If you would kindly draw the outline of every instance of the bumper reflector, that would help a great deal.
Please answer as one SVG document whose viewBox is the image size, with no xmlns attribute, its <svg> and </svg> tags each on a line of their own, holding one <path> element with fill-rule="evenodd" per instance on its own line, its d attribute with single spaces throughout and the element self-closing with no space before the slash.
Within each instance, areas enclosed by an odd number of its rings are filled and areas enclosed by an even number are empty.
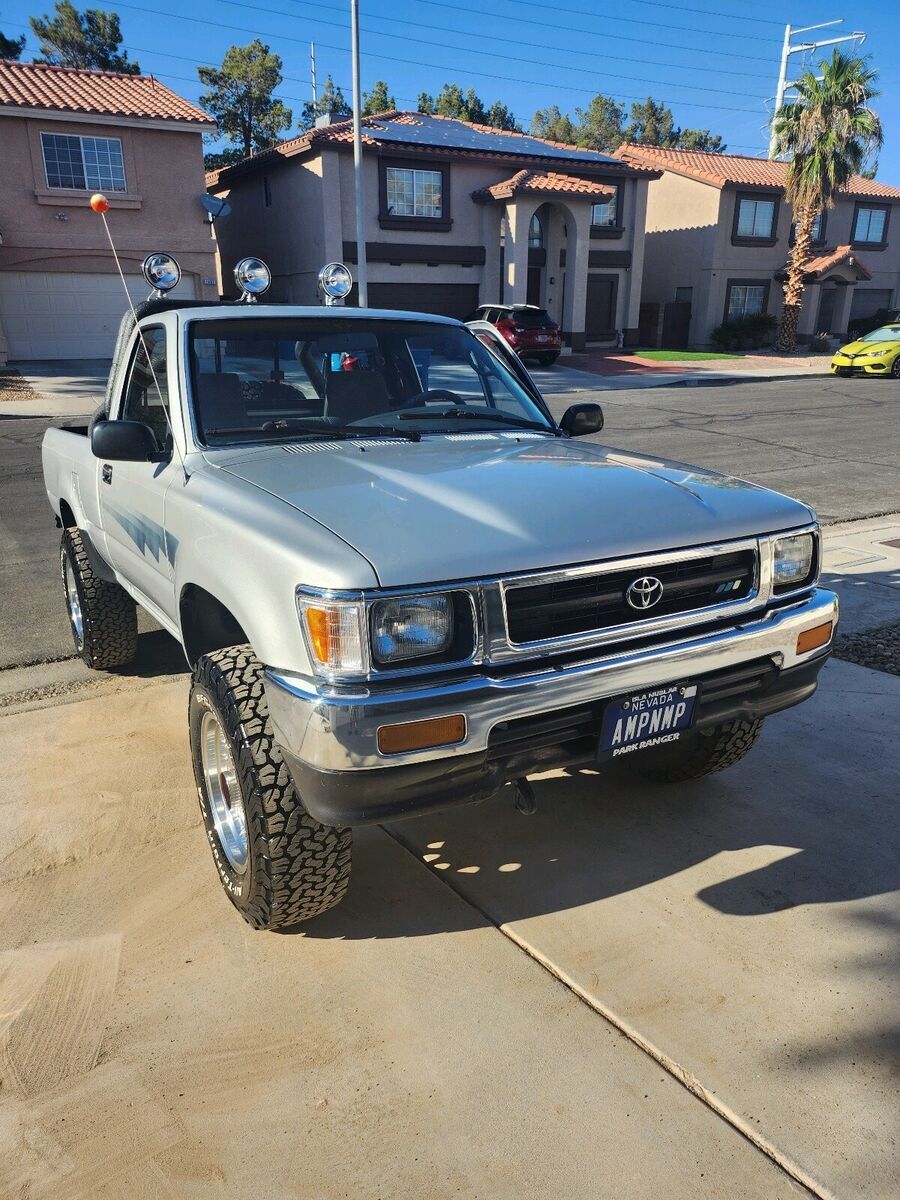
<svg viewBox="0 0 900 1200">
<path fill-rule="evenodd" d="M 379 727 L 377 734 L 377 741 L 379 752 L 386 755 L 461 743 L 466 735 L 466 717 L 461 714 Z"/>
<path fill-rule="evenodd" d="M 831 638 L 834 624 L 830 621 L 802 632 L 798 637 L 796 647 L 796 653 L 801 654 L 818 648 L 827 644 Z"/>
</svg>

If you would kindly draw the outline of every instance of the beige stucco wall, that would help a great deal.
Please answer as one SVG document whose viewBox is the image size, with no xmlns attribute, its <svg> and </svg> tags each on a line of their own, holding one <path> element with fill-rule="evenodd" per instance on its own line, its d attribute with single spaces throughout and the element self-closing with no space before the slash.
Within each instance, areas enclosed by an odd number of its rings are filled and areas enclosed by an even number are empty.
<svg viewBox="0 0 900 1200">
<path fill-rule="evenodd" d="M 0 270 L 109 272 L 115 269 L 102 221 L 89 209 L 87 192 L 47 189 L 39 132 L 121 138 L 128 190 L 124 195 L 111 193 L 108 220 L 125 271 L 135 273 L 148 253 L 162 248 L 176 255 L 185 274 L 194 274 L 198 297 L 216 297 L 214 244 L 198 198 L 205 190 L 201 132 L 131 127 L 108 124 L 0 116 L 0 143 L 3 163 L 0 173 Z"/>
<path fill-rule="evenodd" d="M 779 317 L 783 306 L 782 283 L 775 277 L 787 264 L 792 216 L 789 206 L 780 199 L 777 224 L 777 242 L 772 246 L 732 246 L 733 221 L 739 189 L 714 187 L 667 171 L 649 186 L 643 289 L 643 299 L 663 303 L 675 299 L 675 287 L 693 287 L 690 344 L 708 345 L 712 330 L 723 322 L 728 282 L 739 279 L 769 281 L 768 311 Z M 855 288 L 891 290 L 894 304 L 900 302 L 900 205 L 894 205 L 888 229 L 888 245 L 882 250 L 859 249 L 858 256 L 873 273 L 872 280 L 855 283 Z M 824 243 L 830 247 L 851 244 L 855 201 L 841 197 L 827 215 Z M 798 331 L 807 337 L 815 332 L 821 289 L 817 283 L 807 288 Z M 834 325 L 846 324 L 852 297 L 839 297 Z"/>
</svg>

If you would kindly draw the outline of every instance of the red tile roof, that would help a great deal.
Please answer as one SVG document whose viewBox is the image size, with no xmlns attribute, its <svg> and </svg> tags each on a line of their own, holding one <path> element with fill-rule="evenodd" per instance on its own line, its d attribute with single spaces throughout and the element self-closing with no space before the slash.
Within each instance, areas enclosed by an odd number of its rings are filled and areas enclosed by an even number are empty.
<svg viewBox="0 0 900 1200">
<path fill-rule="evenodd" d="M 169 89 L 151 76 L 137 75 L 0 60 L 0 110 L 5 107 L 88 114 L 144 120 L 184 122 L 211 127 L 215 124 L 210 116 Z"/>
<path fill-rule="evenodd" d="M 634 165 L 642 165 L 670 171 L 721 188 L 728 186 L 783 188 L 786 180 L 787 162 L 729 154 L 683 150 L 626 143 L 617 148 L 616 156 Z M 900 199 L 900 189 L 854 175 L 843 192 L 868 198 Z"/>
<path fill-rule="evenodd" d="M 473 193 L 473 199 L 478 201 L 505 200 L 516 194 L 547 194 L 560 193 L 580 195 L 591 198 L 599 198 L 612 196 L 614 188 L 596 181 L 555 172 L 538 172 L 522 170 L 509 179 L 479 190 Z"/>
<path fill-rule="evenodd" d="M 447 137 L 438 143 L 424 142 L 411 131 L 408 145 L 421 149 L 427 148 L 445 157 L 508 158 L 511 154 L 520 159 L 552 156 L 535 154 L 534 142 L 555 151 L 571 151 L 573 161 L 583 162 L 585 168 L 604 168 L 627 175 L 639 174 L 648 178 L 658 178 L 658 171 L 651 167 L 617 160 L 615 156 L 596 153 L 584 148 L 470 122 L 457 118 L 392 110 L 361 119 L 363 147 L 385 146 L 386 141 L 366 132 L 389 126 L 427 127 L 430 123 L 442 122 L 496 138 L 482 148 L 464 144 L 454 145 L 452 128 L 448 128 Z M 309 130 L 253 157 L 208 173 L 206 179 L 208 188 L 225 187 L 232 178 L 258 166 L 301 155 L 321 145 L 350 145 L 353 139 L 352 120 L 345 120 Z M 389 144 L 401 148 L 406 144 L 402 138 L 392 137 Z M 566 153 L 556 153 L 552 159 L 566 163 Z"/>
<path fill-rule="evenodd" d="M 844 245 L 834 248 L 826 248 L 808 259 L 806 265 L 806 276 L 811 279 L 821 278 L 831 269 L 845 263 L 855 269 L 858 276 L 870 280 L 872 276 L 872 272 L 860 258 L 850 245 Z"/>
</svg>

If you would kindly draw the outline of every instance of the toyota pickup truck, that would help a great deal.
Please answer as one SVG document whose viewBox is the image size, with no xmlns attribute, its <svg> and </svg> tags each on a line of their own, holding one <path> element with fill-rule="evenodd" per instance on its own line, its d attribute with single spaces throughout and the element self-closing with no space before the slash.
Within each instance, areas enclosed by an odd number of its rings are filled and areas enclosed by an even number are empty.
<svg viewBox="0 0 900 1200">
<path fill-rule="evenodd" d="M 103 411 L 88 427 L 48 429 L 42 446 L 46 491 L 62 531 L 61 575 L 75 646 L 90 668 L 122 669 L 137 653 L 136 604 L 180 642 L 190 668 L 189 742 L 204 827 L 219 878 L 236 909 L 257 929 L 293 926 L 338 904 L 349 883 L 353 826 L 395 820 L 490 798 L 508 783 L 527 809 L 530 772 L 608 764 L 665 783 L 693 780 L 736 763 L 750 750 L 768 716 L 810 697 L 830 649 L 839 609 L 835 595 L 819 587 L 820 536 L 814 513 L 802 502 L 735 478 L 599 443 L 602 415 L 598 405 L 574 404 L 557 423 L 528 373 L 492 328 L 419 313 L 165 298 L 161 268 L 157 294 L 123 319 Z M 266 276 L 261 263 L 241 276 L 249 300 Z"/>
</svg>

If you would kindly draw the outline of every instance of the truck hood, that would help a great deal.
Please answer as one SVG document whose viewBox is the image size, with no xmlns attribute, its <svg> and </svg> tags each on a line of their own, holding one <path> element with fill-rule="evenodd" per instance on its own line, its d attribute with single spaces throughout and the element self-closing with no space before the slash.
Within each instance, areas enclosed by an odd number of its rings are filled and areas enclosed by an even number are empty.
<svg viewBox="0 0 900 1200">
<path fill-rule="evenodd" d="M 811 520 L 810 509 L 795 500 L 738 479 L 586 442 L 522 433 L 427 435 L 418 444 L 391 440 L 268 446 L 206 452 L 209 464 L 249 482 L 326 526 L 369 561 L 383 587 L 508 574 L 723 541 L 796 527 Z"/>
</svg>

